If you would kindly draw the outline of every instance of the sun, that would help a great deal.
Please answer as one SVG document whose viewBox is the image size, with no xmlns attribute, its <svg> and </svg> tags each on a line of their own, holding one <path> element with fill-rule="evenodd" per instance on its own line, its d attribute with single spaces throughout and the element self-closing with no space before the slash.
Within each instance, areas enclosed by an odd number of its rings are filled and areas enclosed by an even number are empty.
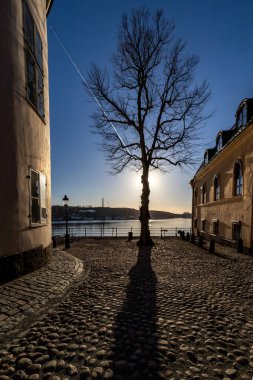
<svg viewBox="0 0 253 380">
<path fill-rule="evenodd" d="M 151 190 L 156 188 L 159 186 L 160 182 L 159 174 L 154 172 L 155 171 L 151 171 L 150 173 L 149 171 L 149 182 L 150 188 Z M 141 190 L 142 186 L 141 181 L 141 174 L 135 173 L 134 172 L 133 179 L 133 184 L 136 189 Z"/>
</svg>

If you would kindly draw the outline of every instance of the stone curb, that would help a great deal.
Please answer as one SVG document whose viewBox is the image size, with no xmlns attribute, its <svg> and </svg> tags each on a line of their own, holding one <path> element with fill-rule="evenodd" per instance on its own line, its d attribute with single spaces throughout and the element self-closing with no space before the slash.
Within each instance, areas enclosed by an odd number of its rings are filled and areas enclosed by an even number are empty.
<svg viewBox="0 0 253 380">
<path fill-rule="evenodd" d="M 70 285 L 80 277 L 84 269 L 83 262 L 70 254 L 63 251 L 57 251 L 55 250 L 48 264 L 36 271 L 9 282 L 0 286 L 0 338 L 14 330 L 20 323 L 33 314 L 41 311 L 48 303 L 56 298 L 63 296 Z"/>
</svg>

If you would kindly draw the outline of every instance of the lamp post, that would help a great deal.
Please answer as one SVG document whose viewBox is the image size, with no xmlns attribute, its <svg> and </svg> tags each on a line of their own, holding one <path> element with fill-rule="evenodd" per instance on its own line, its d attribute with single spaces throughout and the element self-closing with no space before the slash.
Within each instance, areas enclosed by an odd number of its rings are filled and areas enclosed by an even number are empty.
<svg viewBox="0 0 253 380">
<path fill-rule="evenodd" d="M 66 225 L 65 242 L 65 249 L 66 249 L 70 248 L 69 241 L 68 224 L 68 202 L 69 200 L 66 194 L 65 194 L 63 198 L 63 202 L 65 210 L 65 219 Z"/>
</svg>

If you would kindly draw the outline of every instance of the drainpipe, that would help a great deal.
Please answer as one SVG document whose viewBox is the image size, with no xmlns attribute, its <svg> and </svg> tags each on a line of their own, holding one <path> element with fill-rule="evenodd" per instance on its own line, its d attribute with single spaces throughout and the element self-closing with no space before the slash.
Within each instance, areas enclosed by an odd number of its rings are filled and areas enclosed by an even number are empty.
<svg viewBox="0 0 253 380">
<path fill-rule="evenodd" d="M 251 184 L 251 229 L 250 238 L 251 236 L 250 245 L 250 250 L 252 253 L 253 248 L 252 244 L 253 238 L 253 192 L 252 190 L 253 184 Z"/>
<path fill-rule="evenodd" d="M 193 178 L 190 182 L 192 190 L 192 222 L 191 220 L 192 226 L 192 235 L 194 235 L 194 193 Z"/>
</svg>

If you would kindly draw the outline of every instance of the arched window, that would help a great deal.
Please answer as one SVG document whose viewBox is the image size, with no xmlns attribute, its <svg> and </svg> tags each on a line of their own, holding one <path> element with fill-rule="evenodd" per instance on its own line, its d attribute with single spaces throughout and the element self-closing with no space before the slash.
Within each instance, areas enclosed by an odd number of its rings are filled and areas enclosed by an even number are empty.
<svg viewBox="0 0 253 380">
<path fill-rule="evenodd" d="M 215 176 L 214 179 L 214 200 L 219 200 L 220 198 L 220 185 L 219 181 L 218 176 Z"/>
<path fill-rule="evenodd" d="M 207 184 L 203 184 L 202 189 L 202 203 L 206 203 L 207 201 L 206 185 Z"/>
<path fill-rule="evenodd" d="M 234 195 L 241 195 L 243 192 L 243 178 L 242 163 L 241 161 L 237 161 L 234 165 Z"/>
</svg>

